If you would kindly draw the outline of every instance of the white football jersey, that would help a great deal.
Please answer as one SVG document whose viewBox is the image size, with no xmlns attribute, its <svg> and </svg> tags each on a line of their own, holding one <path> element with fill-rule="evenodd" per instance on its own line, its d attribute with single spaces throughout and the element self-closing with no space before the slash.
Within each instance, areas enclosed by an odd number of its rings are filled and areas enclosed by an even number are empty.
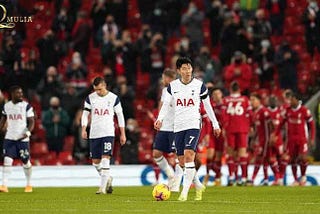
<svg viewBox="0 0 320 214">
<path fill-rule="evenodd" d="M 175 80 L 171 82 L 167 89 L 168 99 L 173 103 L 174 113 L 174 132 L 177 132 L 189 129 L 200 129 L 201 118 L 200 111 L 199 112 L 200 107 L 201 97 L 205 97 L 207 95 L 208 91 L 206 87 L 203 82 L 197 79 L 193 78 L 193 80 L 188 84 L 183 84 L 180 79 Z"/>
<path fill-rule="evenodd" d="M 171 131 L 171 133 L 174 129 L 174 114 L 173 103 L 170 103 L 169 110 L 167 114 L 163 120 L 162 125 L 160 129 L 160 131 Z M 161 100 L 162 104 L 165 100 L 165 98 L 167 94 L 167 87 L 164 87 L 162 91 Z"/>
<path fill-rule="evenodd" d="M 114 113 L 122 112 L 122 107 L 118 96 L 113 93 L 109 91 L 108 94 L 102 97 L 95 92 L 89 94 L 84 103 L 84 110 L 88 110 L 91 114 L 91 118 L 90 131 L 89 138 L 92 139 L 110 136 L 115 136 L 114 119 Z"/>
<path fill-rule="evenodd" d="M 25 101 L 19 102 L 15 104 L 11 101 L 10 101 L 5 104 L 3 109 L 2 114 L 6 116 L 7 120 L 7 129 L 5 137 L 5 139 L 13 140 L 17 140 L 21 138 L 25 134 L 27 127 L 27 118 L 30 117 L 34 117 L 34 112 L 32 107 L 29 103 Z M 30 139 L 29 138 L 25 138 L 21 141 L 29 141 Z"/>
</svg>

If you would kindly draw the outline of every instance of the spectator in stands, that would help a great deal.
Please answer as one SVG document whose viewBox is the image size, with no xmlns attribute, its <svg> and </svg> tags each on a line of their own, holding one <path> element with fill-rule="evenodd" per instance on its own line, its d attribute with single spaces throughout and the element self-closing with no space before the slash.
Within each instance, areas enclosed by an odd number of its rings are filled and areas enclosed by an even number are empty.
<svg viewBox="0 0 320 214">
<path fill-rule="evenodd" d="M 58 97 L 51 97 L 50 100 L 50 108 L 42 113 L 42 123 L 46 131 L 46 141 L 48 145 L 48 150 L 52 153 L 58 157 L 60 152 L 63 150 L 64 140 L 64 139 L 67 134 L 68 127 L 70 124 L 70 119 L 68 114 L 60 105 L 60 101 Z"/>
<path fill-rule="evenodd" d="M 73 120 L 78 109 L 81 104 L 82 104 L 81 101 L 85 96 L 87 94 L 81 94 L 77 93 L 77 91 L 74 85 L 70 83 L 67 83 L 65 87 L 65 89 L 61 96 L 61 105 L 68 114 L 70 118 L 70 125 Z"/>
<path fill-rule="evenodd" d="M 128 0 L 115 0 L 111 1 L 106 1 L 106 5 L 108 12 L 108 14 L 111 14 L 114 18 L 116 23 L 123 29 L 127 26 L 127 24 Z"/>
<path fill-rule="evenodd" d="M 127 120 L 126 125 L 126 133 L 127 139 L 126 144 L 122 146 L 120 151 L 121 161 L 122 164 L 137 164 L 139 163 L 138 156 L 138 146 L 140 138 L 140 129 L 138 123 L 135 119 L 131 118 Z"/>
<path fill-rule="evenodd" d="M 149 72 L 149 62 L 145 60 L 142 56 L 145 50 L 149 48 L 152 36 L 152 32 L 149 25 L 145 24 L 146 25 L 142 25 L 141 30 L 140 34 L 139 32 L 139 37 L 136 42 L 135 44 L 136 48 L 135 48 L 138 52 L 138 53 L 141 58 L 141 70 L 144 72 Z"/>
<path fill-rule="evenodd" d="M 101 46 L 101 54 L 105 65 L 110 64 L 110 62 L 108 59 L 113 57 L 112 54 L 113 44 L 116 39 L 117 39 L 119 32 L 118 25 L 115 23 L 114 18 L 112 15 L 107 15 L 105 19 L 105 23 L 103 25 L 99 30 L 98 35 L 98 41 L 100 42 Z"/>
<path fill-rule="evenodd" d="M 186 36 L 182 36 L 179 41 L 174 44 L 174 54 L 181 57 L 191 57 L 192 53 L 190 47 L 190 41 L 188 37 Z"/>
<path fill-rule="evenodd" d="M 181 24 L 186 27 L 186 35 L 189 37 L 190 41 L 190 46 L 193 53 L 198 53 L 198 52 L 200 48 L 203 44 L 203 36 L 202 23 L 204 19 L 204 13 L 200 10 L 198 9 L 196 4 L 194 2 L 190 1 L 187 11 L 182 15 Z"/>
<path fill-rule="evenodd" d="M 26 94 L 28 99 L 31 100 L 35 94 L 36 92 L 36 88 L 40 81 L 42 77 L 45 73 L 42 66 L 41 62 L 40 62 L 35 49 L 32 49 L 27 52 L 27 55 L 24 60 L 21 61 L 21 68 L 23 73 L 25 73 L 26 77 L 26 85 L 27 89 L 25 90 L 27 94 Z"/>
<path fill-rule="evenodd" d="M 320 12 L 318 4 L 316 0 L 310 0 L 308 6 L 305 10 L 303 14 L 303 22 L 305 26 L 305 37 L 307 48 L 307 50 L 312 57 L 314 56 L 314 50 L 316 47 L 318 51 L 320 54 Z"/>
<path fill-rule="evenodd" d="M 104 79 L 105 79 L 107 85 L 107 89 L 110 91 L 113 91 L 116 86 L 115 75 L 113 71 L 110 67 L 106 66 L 105 66 L 102 71 Z"/>
<path fill-rule="evenodd" d="M 248 94 L 251 83 L 252 77 L 252 69 L 246 62 L 246 57 L 242 52 L 238 51 L 237 50 L 234 54 L 231 64 L 225 67 L 224 75 L 225 85 L 226 88 L 229 88 L 230 83 L 235 81 L 239 83 L 240 89 L 242 94 Z"/>
<path fill-rule="evenodd" d="M 274 61 L 277 66 L 278 74 L 279 75 L 280 87 L 283 89 L 291 89 L 296 92 L 297 88 L 297 65 L 299 61 L 299 58 L 297 53 L 290 46 L 286 41 L 284 41 L 279 48 L 280 49 L 276 52 Z"/>
<path fill-rule="evenodd" d="M 256 52 L 254 58 L 258 65 L 258 66 L 255 71 L 255 73 L 259 76 L 260 86 L 265 88 L 269 87 L 272 80 L 273 82 L 274 70 L 274 50 L 272 46 L 270 41 L 267 39 L 261 41 L 259 48 Z"/>
<path fill-rule="evenodd" d="M 73 50 L 79 52 L 81 55 L 82 60 L 85 61 L 85 58 L 87 54 L 89 47 L 90 40 L 91 36 L 91 26 L 89 21 L 87 18 L 87 13 L 84 11 L 79 11 L 77 15 L 77 19 L 73 27 L 71 34 L 72 38 L 71 42 L 71 46 Z"/>
<path fill-rule="evenodd" d="M 72 59 L 66 70 L 66 74 L 65 74 L 68 81 L 71 84 L 75 87 L 78 93 L 81 93 L 86 90 L 87 86 L 88 86 L 87 81 L 88 71 L 86 66 L 83 62 L 81 56 L 79 52 L 74 52 L 72 55 Z"/>
<path fill-rule="evenodd" d="M 123 75 L 121 75 L 117 77 L 117 85 L 115 89 L 114 88 L 114 93 L 117 94 L 120 99 L 121 104 L 123 109 L 123 112 L 125 120 L 129 119 L 130 118 L 134 118 L 134 106 L 133 102 L 135 97 L 135 93 L 134 89 L 130 86 L 127 85 L 127 80 L 125 76 Z"/>
<path fill-rule="evenodd" d="M 221 1 L 222 0 L 211 0 L 211 4 L 210 5 L 209 4 L 206 12 L 206 16 L 210 21 L 210 28 L 211 42 L 213 47 L 217 46 L 220 40 L 223 24 L 224 18 L 223 20 L 224 12 L 224 6 Z"/>
<path fill-rule="evenodd" d="M 152 11 L 153 12 L 156 2 L 157 1 L 143 0 L 137 0 L 138 6 L 139 11 L 141 16 L 141 20 L 143 24 L 150 24 L 150 19 Z"/>
<path fill-rule="evenodd" d="M 61 77 L 58 73 L 56 67 L 52 66 L 51 66 L 47 69 L 46 76 L 42 78 L 42 79 L 37 87 L 37 92 L 40 96 L 40 98 L 41 106 L 42 110 L 46 110 L 49 108 L 49 104 L 50 98 L 54 96 L 61 97 L 61 95 L 64 89 L 64 84 Z"/>
<path fill-rule="evenodd" d="M 121 38 L 123 45 L 122 50 L 123 48 L 123 56 L 125 71 L 125 75 L 127 79 L 129 85 L 133 86 L 134 87 L 136 83 L 137 67 L 137 62 L 138 52 L 133 42 L 132 41 L 131 35 L 129 30 L 125 30 L 122 32 L 122 36 Z"/>
<path fill-rule="evenodd" d="M 142 56 L 141 56 L 144 62 L 144 69 L 145 69 L 150 72 L 150 82 L 154 83 L 156 84 L 160 78 L 165 65 L 165 56 L 166 50 L 165 45 L 163 41 L 163 37 L 161 33 L 157 33 L 152 37 L 151 42 L 149 47 L 143 51 Z"/>
<path fill-rule="evenodd" d="M 97 46 L 98 46 L 99 42 L 97 38 L 97 34 L 99 30 L 104 23 L 105 21 L 105 17 L 107 16 L 108 10 L 107 12 L 106 1 L 104 0 L 99 0 L 95 1 L 92 7 L 90 16 L 92 20 L 93 24 L 93 37 L 94 45 Z"/>
<path fill-rule="evenodd" d="M 72 21 L 68 15 L 67 12 L 67 8 L 62 6 L 59 12 L 54 18 L 52 22 L 52 29 L 56 36 L 58 40 L 63 41 L 69 41 L 72 28 Z"/>
<path fill-rule="evenodd" d="M 40 57 L 40 61 L 42 62 L 44 69 L 46 69 L 50 66 L 53 66 L 57 68 L 60 57 L 64 54 L 58 43 L 58 41 L 54 34 L 52 30 L 51 29 L 47 31 L 46 32 L 41 39 L 40 38 L 37 42 L 37 46 L 39 50 Z"/>
<path fill-rule="evenodd" d="M 150 21 L 149 19 L 150 26 L 153 32 L 157 32 L 161 33 L 164 37 L 166 36 L 166 32 L 167 18 L 167 12 L 164 7 L 165 1 L 163 0 L 157 0 L 159 1 L 154 1 L 156 2 L 152 12 L 150 15 Z"/>
<path fill-rule="evenodd" d="M 220 62 L 217 60 L 212 58 L 210 54 L 210 51 L 208 46 L 202 46 L 200 50 L 200 54 L 199 55 L 195 60 L 195 65 L 196 67 L 200 67 L 200 70 L 204 71 L 203 82 L 207 83 L 208 82 L 216 82 L 221 74 L 221 70 L 222 70 Z"/>
<path fill-rule="evenodd" d="M 270 38 L 272 31 L 271 25 L 269 21 L 266 19 L 264 10 L 262 9 L 258 9 L 255 14 L 255 21 L 253 27 L 253 34 L 256 46 L 257 45 L 259 45 L 262 40 L 265 39 L 270 39 Z"/>
<path fill-rule="evenodd" d="M 241 17 L 238 11 L 234 10 L 228 13 L 225 13 L 225 18 L 224 25 L 221 37 L 221 49 L 219 57 L 223 66 L 224 66 L 230 63 L 230 60 L 237 49 L 238 41 L 238 37 L 240 32 L 244 32 L 244 29 Z"/>
<path fill-rule="evenodd" d="M 181 12 L 184 2 L 183 0 L 165 0 L 164 9 L 166 12 L 167 13 L 166 18 L 166 29 L 167 33 L 166 38 L 168 38 L 171 36 L 179 36 L 180 34 L 181 13 Z"/>
<path fill-rule="evenodd" d="M 285 10 L 287 5 L 286 0 L 267 0 L 266 3 L 266 8 L 269 14 L 270 18 L 270 22 L 272 29 L 274 35 L 282 35 L 283 31 L 283 26 L 285 15 Z"/>
</svg>

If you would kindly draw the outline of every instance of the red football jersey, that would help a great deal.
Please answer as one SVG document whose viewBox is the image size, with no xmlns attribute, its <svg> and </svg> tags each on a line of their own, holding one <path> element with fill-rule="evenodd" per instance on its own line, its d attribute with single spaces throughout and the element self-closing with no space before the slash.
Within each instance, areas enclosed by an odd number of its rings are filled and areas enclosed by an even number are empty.
<svg viewBox="0 0 320 214">
<path fill-rule="evenodd" d="M 217 119 L 221 128 L 222 127 L 224 126 L 224 116 L 226 108 L 226 107 L 223 103 L 219 104 L 218 104 L 211 100 L 211 104 L 214 111 Z"/>
<path fill-rule="evenodd" d="M 249 120 L 251 112 L 251 108 L 249 100 L 246 96 L 242 96 L 239 94 L 232 94 L 232 95 L 225 97 L 224 100 L 225 109 L 224 120 L 225 125 L 224 126 L 226 132 L 231 133 L 247 133 L 249 132 L 250 122 Z"/>
<path fill-rule="evenodd" d="M 277 138 L 276 144 L 279 145 L 283 143 L 282 139 L 281 130 L 284 119 L 283 115 L 282 114 L 282 109 L 279 107 L 277 107 L 273 109 L 272 108 L 268 108 L 269 112 L 269 116 L 271 123 L 271 127 L 270 134 L 273 133 L 274 133 Z"/>
<path fill-rule="evenodd" d="M 268 140 L 268 128 L 269 112 L 267 108 L 263 106 L 260 106 L 260 107 L 252 112 L 252 122 L 254 125 L 255 130 L 258 141 L 261 146 L 264 146 L 265 144 Z"/>
<path fill-rule="evenodd" d="M 287 135 L 290 142 L 290 139 L 297 139 L 301 140 L 298 142 L 306 142 L 309 136 L 308 135 L 308 128 L 307 124 L 309 124 L 311 133 L 310 139 L 314 140 L 315 134 L 315 129 L 313 119 L 310 110 L 300 104 L 297 108 L 288 108 L 285 115 L 286 116 L 287 128 Z"/>
</svg>

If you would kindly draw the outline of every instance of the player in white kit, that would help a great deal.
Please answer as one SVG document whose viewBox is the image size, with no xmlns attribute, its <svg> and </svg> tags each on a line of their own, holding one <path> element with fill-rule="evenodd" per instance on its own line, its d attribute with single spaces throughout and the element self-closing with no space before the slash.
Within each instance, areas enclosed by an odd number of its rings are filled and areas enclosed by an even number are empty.
<svg viewBox="0 0 320 214">
<path fill-rule="evenodd" d="M 92 163 L 95 167 L 101 177 L 101 181 L 99 189 L 95 194 L 99 194 L 112 193 L 111 183 L 112 179 L 110 175 L 110 157 L 111 159 L 114 143 L 115 134 L 114 119 L 114 114 L 116 114 L 120 131 L 120 144 L 124 145 L 126 141 L 125 128 L 125 123 L 121 104 L 118 96 L 107 90 L 106 83 L 102 77 L 96 77 L 93 82 L 93 86 L 94 92 L 88 95 L 84 103 L 84 107 L 81 120 L 82 130 L 82 138 L 88 139 L 87 129 L 89 115 L 91 120 L 90 125 L 89 141 L 90 149 L 90 156 L 92 159 Z"/>
<path fill-rule="evenodd" d="M 159 130 L 161 128 L 163 119 L 168 113 L 170 103 L 173 103 L 174 115 L 174 124 L 175 144 L 180 165 L 185 167 L 183 186 L 183 189 L 178 199 L 181 201 L 186 201 L 191 184 L 196 174 L 195 163 L 195 153 L 199 137 L 201 122 L 200 107 L 200 103 L 202 100 L 206 111 L 212 123 L 215 135 L 219 136 L 221 132 L 218 122 L 211 106 L 207 88 L 202 81 L 193 78 L 192 71 L 193 73 L 192 63 L 190 59 L 185 57 L 182 57 L 177 60 L 176 65 L 178 73 L 181 75 L 181 78 L 173 81 L 168 85 L 166 98 L 163 104 L 158 117 L 154 125 L 155 129 Z M 202 193 L 205 188 L 201 183 L 195 184 L 196 190 L 196 195 L 195 200 L 202 200 Z"/>
<path fill-rule="evenodd" d="M 31 133 L 34 127 L 34 113 L 33 109 L 29 103 L 23 100 L 23 92 L 21 87 L 17 86 L 12 86 L 10 89 L 11 100 L 7 102 L 4 106 L 1 117 L 0 124 L 0 131 L 7 122 L 7 127 L 3 146 L 4 152 L 4 160 L 2 180 L 2 186 L 0 186 L 0 192 L 8 192 L 8 179 L 11 173 L 13 161 L 14 159 L 18 158 L 23 162 L 23 167 L 27 182 L 25 189 L 25 192 L 32 192 L 33 190 L 30 182 L 32 169 L 32 165 L 30 161 L 29 144 Z"/>
<path fill-rule="evenodd" d="M 157 134 L 156 134 L 153 145 L 153 157 L 155 162 L 159 167 L 168 177 L 168 185 L 171 191 L 174 191 L 172 190 L 174 183 L 174 170 L 169 164 L 167 160 L 163 155 L 163 153 L 169 154 L 175 152 L 174 139 L 173 127 L 173 123 L 174 113 L 172 109 L 172 104 L 168 107 L 170 108 L 169 112 L 164 119 L 162 126 Z M 167 88 L 170 82 L 176 79 L 176 71 L 168 68 L 163 71 L 162 80 L 164 87 L 162 91 L 161 99 L 159 105 L 160 109 L 165 99 Z M 178 184 L 176 188 L 179 188 Z"/>
</svg>

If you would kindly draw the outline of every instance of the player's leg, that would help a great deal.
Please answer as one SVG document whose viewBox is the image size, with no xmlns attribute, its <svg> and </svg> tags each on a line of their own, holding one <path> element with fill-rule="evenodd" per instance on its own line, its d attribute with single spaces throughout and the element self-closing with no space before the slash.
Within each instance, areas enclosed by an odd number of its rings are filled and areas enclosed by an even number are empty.
<svg viewBox="0 0 320 214">
<path fill-rule="evenodd" d="M 195 166 L 196 172 L 193 180 L 194 186 L 195 184 L 196 189 L 200 189 L 203 188 L 203 184 L 202 184 L 198 175 L 198 173 L 197 173 L 200 168 L 202 164 L 201 161 L 200 156 L 196 154 L 195 161 Z"/>
<path fill-rule="evenodd" d="M 26 179 L 26 183 L 25 192 L 32 192 L 33 190 L 31 184 L 32 167 L 32 165 L 30 161 L 29 144 L 28 142 L 19 142 L 19 144 L 17 145 L 19 149 L 20 160 L 21 160 L 23 164 L 23 168 Z"/>
<path fill-rule="evenodd" d="M 89 140 L 90 157 L 92 160 L 92 164 L 95 168 L 99 175 L 100 177 L 101 175 L 101 156 L 102 154 L 100 148 L 100 142 L 94 139 L 89 139 L 88 142 Z"/>
<path fill-rule="evenodd" d="M 263 169 L 264 179 L 263 184 L 264 186 L 268 186 L 268 171 L 269 163 L 263 156 L 263 162 L 262 160 L 263 164 Z"/>
<path fill-rule="evenodd" d="M 237 144 L 238 152 L 239 162 L 241 169 L 242 173 L 241 180 L 241 185 L 245 185 L 247 181 L 248 173 L 248 156 L 247 152 L 248 144 L 248 134 L 246 133 L 239 133 L 238 136 L 238 141 L 237 139 L 238 146 Z"/>
<path fill-rule="evenodd" d="M 8 140 L 4 140 L 3 148 L 4 152 L 4 159 L 2 177 L 2 184 L 0 187 L 0 192 L 8 192 L 8 182 L 11 172 L 12 172 L 13 158 L 15 158 L 17 154 L 15 143 L 15 142 Z"/>
<path fill-rule="evenodd" d="M 173 133 L 171 132 L 163 132 L 161 131 L 156 135 L 153 147 L 153 157 L 155 161 L 155 162 L 163 172 L 165 172 L 168 177 L 169 181 L 168 185 L 171 188 L 173 184 L 174 180 L 174 172 L 172 168 L 169 164 L 167 160 L 163 155 L 163 152 L 170 153 L 172 145 L 173 137 L 168 136 Z"/>
<path fill-rule="evenodd" d="M 112 155 L 114 143 L 114 137 L 106 137 L 101 139 L 102 144 L 102 148 L 101 167 L 101 181 L 100 188 L 104 190 L 108 193 L 112 193 L 113 189 L 112 188 L 112 178 L 110 174 L 110 160 Z"/>
<path fill-rule="evenodd" d="M 269 164 L 274 176 L 274 180 L 272 184 L 273 185 L 279 185 L 279 167 L 277 157 L 276 147 L 275 145 L 270 147 L 269 148 L 267 153 L 267 157 Z"/>
<path fill-rule="evenodd" d="M 214 170 L 214 162 L 213 162 L 215 150 L 213 146 L 208 145 L 206 155 L 206 174 L 203 180 L 203 184 L 206 186 L 208 182 L 210 177 L 209 173 L 210 169 Z"/>
<path fill-rule="evenodd" d="M 183 156 L 181 156 L 180 159 L 181 160 L 180 162 L 178 156 L 176 159 L 175 172 L 174 177 L 174 181 L 175 179 L 173 187 L 171 189 L 172 192 L 179 192 L 180 190 L 180 186 L 182 179 L 184 171 L 184 166 L 180 164 L 183 163 Z"/>
<path fill-rule="evenodd" d="M 233 186 L 233 185 L 235 181 L 235 158 L 236 154 L 235 147 L 235 136 L 233 133 L 229 133 L 228 135 L 227 133 L 227 144 L 228 142 L 227 149 L 228 158 L 227 156 L 227 162 L 229 173 L 228 186 Z"/>
<path fill-rule="evenodd" d="M 200 130 L 196 129 L 189 129 L 191 130 L 186 130 L 185 133 L 183 140 L 184 144 L 184 162 L 185 170 L 183 183 L 183 187 L 179 200 L 187 200 L 188 192 L 196 174 L 195 157 L 195 153 L 197 145 Z M 201 200 L 202 198 L 202 193 L 204 189 L 204 187 L 201 183 L 197 185 L 196 186 L 196 196 L 195 200 Z"/>
<path fill-rule="evenodd" d="M 303 143 L 305 144 L 301 144 L 299 150 L 299 154 L 298 158 L 301 172 L 300 185 L 305 187 L 307 179 L 306 176 L 306 172 L 308 164 L 307 154 L 308 148 L 308 147 L 307 143 Z"/>
<path fill-rule="evenodd" d="M 224 148 L 224 139 L 222 135 L 220 137 L 215 140 L 215 149 L 214 156 L 213 169 L 215 173 L 215 177 L 214 186 L 221 186 L 221 170 L 222 162 L 221 162 L 223 154 Z"/>
</svg>

